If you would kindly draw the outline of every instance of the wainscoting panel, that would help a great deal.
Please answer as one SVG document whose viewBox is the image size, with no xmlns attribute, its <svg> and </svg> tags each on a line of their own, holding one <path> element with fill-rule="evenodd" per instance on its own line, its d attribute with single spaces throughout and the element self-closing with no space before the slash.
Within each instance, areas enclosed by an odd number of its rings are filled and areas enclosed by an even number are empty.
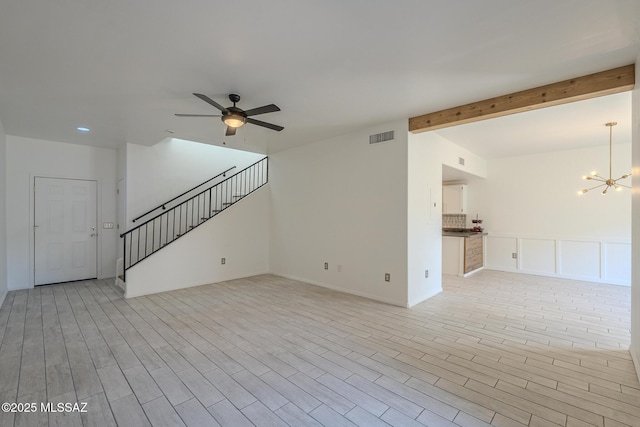
<svg viewBox="0 0 640 427">
<path fill-rule="evenodd" d="M 580 279 L 599 278 L 601 275 L 601 257 L 600 250 L 601 246 L 600 242 L 580 241 L 564 240 L 560 242 L 560 269 L 559 273 L 564 276 Z"/>
<path fill-rule="evenodd" d="M 502 271 L 516 272 L 589 281 L 594 282 L 630 286 L 631 282 L 631 243 L 626 241 L 613 241 L 593 239 L 580 239 L 527 236 L 503 235 L 490 232 L 486 238 L 485 257 L 485 268 Z M 513 252 L 517 253 L 517 259 L 512 258 Z"/>
<path fill-rule="evenodd" d="M 521 238 L 520 243 L 519 257 L 520 259 L 520 269 L 547 275 L 556 273 L 556 241 L 549 239 L 535 239 Z"/>
<path fill-rule="evenodd" d="M 603 256 L 604 260 L 604 278 L 611 283 L 631 283 L 631 245 L 624 243 L 613 243 L 609 242 L 604 244 Z"/>
<path fill-rule="evenodd" d="M 513 237 L 503 236 L 496 236 L 488 235 L 486 238 L 486 245 L 485 264 L 490 268 L 498 270 L 511 271 L 515 271 L 517 267 L 517 259 L 512 258 L 512 254 L 517 252 L 517 239 Z"/>
</svg>

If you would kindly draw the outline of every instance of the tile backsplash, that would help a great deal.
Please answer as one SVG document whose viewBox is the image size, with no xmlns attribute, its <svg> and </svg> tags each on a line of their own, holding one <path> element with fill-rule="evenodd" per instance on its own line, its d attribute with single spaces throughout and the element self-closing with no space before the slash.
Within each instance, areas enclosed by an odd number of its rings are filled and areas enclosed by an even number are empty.
<svg viewBox="0 0 640 427">
<path fill-rule="evenodd" d="M 466 228 L 466 214 L 443 214 L 442 223 L 442 228 Z"/>
</svg>

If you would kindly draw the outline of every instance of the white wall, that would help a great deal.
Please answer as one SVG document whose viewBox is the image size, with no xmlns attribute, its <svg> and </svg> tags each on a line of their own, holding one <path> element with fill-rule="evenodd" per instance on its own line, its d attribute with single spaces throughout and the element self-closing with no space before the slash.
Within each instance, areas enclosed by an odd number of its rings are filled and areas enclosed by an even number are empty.
<svg viewBox="0 0 640 427">
<path fill-rule="evenodd" d="M 269 269 L 269 191 L 267 185 L 222 213 L 130 269 L 126 272 L 126 296 L 131 297 L 267 273 Z M 262 159 L 265 155 L 177 139 L 167 139 L 151 147 L 129 144 L 119 154 L 118 164 L 126 164 L 125 170 L 119 169 L 126 179 L 126 220 L 128 230 L 159 214 L 159 210 L 135 223 L 130 222 L 133 218 L 199 184 L 231 167 L 236 166 L 227 177 Z M 208 187 L 205 186 L 177 201 L 182 201 Z M 212 185 L 225 179 L 222 177 L 206 185 Z M 219 264 L 222 257 L 227 259 L 225 265 Z"/>
<path fill-rule="evenodd" d="M 197 228 L 128 270 L 126 278 L 126 297 L 131 297 L 252 276 L 269 272 L 269 186 L 268 184 L 219 214 L 212 220 L 206 222 Z M 223 266 L 220 258 L 225 258 L 226 262 Z"/>
<path fill-rule="evenodd" d="M 151 209 L 233 166 L 238 166 L 230 173 L 236 173 L 264 157 L 264 155 L 189 141 L 169 138 L 153 146 L 145 146 L 133 144 L 126 144 L 126 154 L 121 155 L 126 163 L 126 200 L 127 229 L 134 225 L 131 220 Z M 142 221 L 151 218 L 154 214 L 142 219 Z"/>
<path fill-rule="evenodd" d="M 632 254 L 633 266 L 632 270 L 631 333 L 631 346 L 630 351 L 633 358 L 638 376 L 640 379 L 640 87 L 637 83 L 632 95 L 632 139 L 633 173 L 633 204 L 632 208 L 633 216 L 632 232 L 633 250 Z M 636 82 L 640 82 L 640 54 L 635 62 Z"/>
<path fill-rule="evenodd" d="M 7 241 L 6 214 L 6 136 L 1 120 L 0 123 L 0 306 L 5 298 L 8 290 L 7 277 L 7 259 L 6 254 L 7 248 L 6 243 Z"/>
<path fill-rule="evenodd" d="M 412 306 L 442 291 L 442 164 L 446 165 L 480 177 L 485 177 L 487 173 L 487 165 L 483 159 L 452 143 L 434 132 L 427 132 L 418 134 L 409 134 L 408 139 L 408 277 L 408 305 Z M 458 161 L 460 157 L 465 159 L 464 165 L 460 165 Z M 425 278 L 425 272 L 428 268 L 430 277 Z"/>
<path fill-rule="evenodd" d="M 26 138 L 8 135 L 6 151 L 6 177 L 7 181 L 6 196 L 7 250 L 7 277 L 9 289 L 21 289 L 33 287 L 33 182 L 35 176 L 98 180 L 98 224 L 116 221 L 116 154 L 115 150 Z M 102 278 L 113 277 L 115 270 L 116 249 L 118 229 L 104 230 L 100 227 L 98 235 L 98 276 Z"/>
<path fill-rule="evenodd" d="M 433 134 L 423 134 L 419 136 L 409 134 L 408 140 L 408 202 L 407 206 L 408 226 L 407 242 L 408 252 L 408 305 L 412 306 L 442 291 L 442 247 L 441 243 L 442 211 L 441 203 L 442 197 L 442 164 L 438 153 L 439 139 Z M 425 270 L 429 271 L 427 279 Z"/>
<path fill-rule="evenodd" d="M 609 146 L 603 146 L 492 160 L 488 162 L 488 176 L 486 180 L 475 180 L 468 183 L 469 196 L 478 212 L 489 235 L 486 240 L 487 268 L 626 285 L 630 285 L 631 259 L 631 192 L 627 189 L 621 192 L 610 191 L 605 197 L 594 191 L 580 196 L 576 191 L 593 186 L 580 178 L 594 169 L 608 175 Z M 622 143 L 613 145 L 613 173 L 618 176 L 631 171 L 631 144 Z M 517 259 L 512 259 L 512 253 L 517 253 Z"/>
<path fill-rule="evenodd" d="M 279 152 L 271 156 L 270 179 L 272 200 L 271 207 L 271 271 L 276 274 L 402 306 L 407 304 L 407 123 L 403 120 L 369 128 L 338 137 Z M 396 141 L 369 145 L 369 135 L 394 129 Z M 385 273 L 391 274 L 391 282 L 385 282 Z M 323 269 L 326 261 L 330 269 Z"/>
</svg>

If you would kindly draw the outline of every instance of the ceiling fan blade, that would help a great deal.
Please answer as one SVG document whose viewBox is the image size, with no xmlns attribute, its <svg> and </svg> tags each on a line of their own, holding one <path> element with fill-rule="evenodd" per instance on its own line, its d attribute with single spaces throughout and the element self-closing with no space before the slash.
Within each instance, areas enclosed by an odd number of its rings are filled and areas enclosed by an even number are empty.
<svg viewBox="0 0 640 427">
<path fill-rule="evenodd" d="M 227 125 L 225 136 L 234 136 L 236 133 L 237 128 L 232 127 L 228 126 Z"/>
<path fill-rule="evenodd" d="M 267 128 L 277 131 L 281 131 L 285 128 L 284 127 L 277 125 L 258 120 L 250 118 L 246 118 L 246 123 L 249 123 Z"/>
<path fill-rule="evenodd" d="M 202 100 L 215 107 L 224 113 L 227 113 L 228 111 L 226 108 L 214 101 L 207 96 L 202 94 L 197 93 L 193 93 L 193 95 L 194 95 Z"/>
<path fill-rule="evenodd" d="M 246 117 L 247 116 L 251 116 L 268 113 L 280 111 L 280 108 L 274 104 L 271 104 L 249 110 L 245 110 Z"/>
<path fill-rule="evenodd" d="M 180 117 L 221 117 L 221 115 L 212 115 L 194 114 L 180 114 L 176 113 L 175 116 Z"/>
</svg>

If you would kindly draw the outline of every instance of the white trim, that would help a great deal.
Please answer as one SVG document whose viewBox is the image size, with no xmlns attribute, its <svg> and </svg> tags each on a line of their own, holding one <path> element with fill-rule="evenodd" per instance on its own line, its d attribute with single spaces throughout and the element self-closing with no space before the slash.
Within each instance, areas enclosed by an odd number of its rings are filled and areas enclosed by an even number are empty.
<svg viewBox="0 0 640 427">
<path fill-rule="evenodd" d="M 462 275 L 462 277 L 466 278 L 484 269 L 485 267 L 483 266 L 476 269 Z"/>
<path fill-rule="evenodd" d="M 317 281 L 307 279 L 287 274 L 273 272 L 268 274 L 270 274 L 297 281 L 326 288 L 345 293 L 366 298 L 385 303 L 397 306 L 408 308 L 409 304 L 405 301 L 401 302 L 391 299 L 374 295 L 364 292 L 357 291 L 350 289 Z"/>
<path fill-rule="evenodd" d="M 408 301 L 406 308 L 411 308 L 435 296 L 442 292 L 442 287 L 438 287 L 440 288 L 433 290 L 433 292 L 429 294 L 425 295 L 422 295 L 419 297 L 414 301 Z"/>
<path fill-rule="evenodd" d="M 629 283 L 614 280 L 606 279 L 595 279 L 590 277 L 569 275 L 551 274 L 544 272 L 535 271 L 531 270 L 521 270 L 486 266 L 484 268 L 488 270 L 524 274 L 545 277 L 564 279 L 587 282 L 621 286 L 630 287 Z"/>
<path fill-rule="evenodd" d="M 9 291 L 7 290 L 5 290 L 0 297 L 0 308 L 4 302 Z"/>
<path fill-rule="evenodd" d="M 492 233 L 486 236 L 487 245 L 485 248 L 485 258 L 488 251 L 488 240 L 493 238 L 500 239 L 514 239 L 517 252 L 516 268 L 505 267 L 498 265 L 491 265 L 485 262 L 485 268 L 490 270 L 529 274 L 547 277 L 552 277 L 606 284 L 611 284 L 623 286 L 631 286 L 630 281 L 609 278 L 607 274 L 608 270 L 606 265 L 607 245 L 615 244 L 632 246 L 629 239 L 577 238 L 555 237 L 545 236 Z M 598 262 L 597 275 L 587 275 L 563 274 L 563 266 L 562 247 L 564 242 L 592 243 L 598 246 Z M 529 240 L 545 240 L 554 242 L 554 255 L 555 263 L 553 271 L 540 271 L 527 269 L 523 268 L 523 258 L 527 255 L 523 253 L 523 242 Z"/>
<path fill-rule="evenodd" d="M 630 347 L 629 350 L 630 356 L 631 354 L 632 359 L 638 378 L 639 380 L 640 378 L 640 360 L 638 359 L 638 355 L 639 351 L 635 351 L 633 347 Z"/>
<path fill-rule="evenodd" d="M 132 298 L 166 292 L 201 286 L 209 285 L 228 281 L 248 278 L 262 275 L 271 274 L 267 271 L 258 272 L 257 272 L 237 276 L 228 276 L 221 280 L 217 280 L 214 282 L 196 282 L 188 284 L 181 284 L 160 289 L 156 289 L 152 292 L 131 291 L 129 288 L 124 281 L 124 298 Z M 127 270 L 127 277 L 135 271 L 136 265 Z M 117 277 L 115 280 L 122 283 Z M 121 288 L 123 287 L 116 282 Z"/>
<path fill-rule="evenodd" d="M 613 238 L 591 237 L 560 236 L 527 234 L 517 234 L 511 233 L 489 232 L 486 230 L 484 231 L 488 233 L 487 236 L 494 237 L 517 238 L 525 239 L 548 240 L 574 241 L 579 242 L 601 242 L 608 243 L 631 244 L 631 238 Z"/>
</svg>

